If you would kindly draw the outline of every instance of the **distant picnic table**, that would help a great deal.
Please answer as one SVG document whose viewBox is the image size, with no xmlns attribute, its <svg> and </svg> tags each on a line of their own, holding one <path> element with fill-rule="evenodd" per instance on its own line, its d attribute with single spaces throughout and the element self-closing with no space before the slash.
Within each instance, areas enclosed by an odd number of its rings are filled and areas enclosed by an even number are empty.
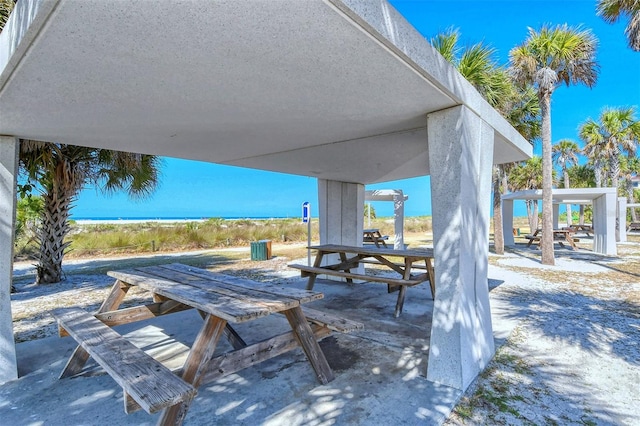
<svg viewBox="0 0 640 426">
<path fill-rule="evenodd" d="M 554 229 L 553 232 L 554 242 L 558 242 L 563 248 L 564 246 L 563 242 L 567 242 L 571 246 L 573 250 L 577 250 L 576 242 L 580 240 L 573 237 L 574 231 L 573 229 Z M 528 240 L 527 247 L 530 247 L 535 242 L 540 248 L 542 233 L 542 229 L 537 229 L 533 234 L 525 235 L 525 238 Z"/>
<path fill-rule="evenodd" d="M 328 244 L 308 247 L 316 251 L 316 256 L 313 266 L 297 264 L 290 264 L 289 267 L 301 270 L 301 277 L 308 277 L 307 289 L 312 291 L 317 275 L 327 275 L 341 277 L 352 283 L 354 279 L 369 282 L 387 283 L 389 293 L 399 291 L 394 316 L 399 317 L 402 311 L 407 287 L 429 281 L 433 298 L 435 294 L 434 254 L 433 249 L 399 250 L 350 246 Z M 358 268 L 360 264 L 375 264 L 385 266 L 395 272 L 395 276 L 363 274 L 352 270 Z M 333 254 L 338 255 L 339 260 L 332 263 L 323 262 L 326 256 Z M 418 273 L 412 273 L 413 268 L 425 270 Z"/>
<path fill-rule="evenodd" d="M 368 243 L 374 243 L 376 247 L 380 247 L 380 244 L 382 244 L 384 248 L 387 248 L 386 240 L 390 237 L 381 235 L 379 229 L 373 228 L 371 229 L 363 229 L 363 242 Z"/>
</svg>

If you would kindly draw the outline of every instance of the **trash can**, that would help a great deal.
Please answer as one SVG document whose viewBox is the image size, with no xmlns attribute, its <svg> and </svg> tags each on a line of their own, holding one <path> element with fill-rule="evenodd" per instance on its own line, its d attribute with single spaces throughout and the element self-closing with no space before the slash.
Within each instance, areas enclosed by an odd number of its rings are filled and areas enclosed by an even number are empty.
<svg viewBox="0 0 640 426">
<path fill-rule="evenodd" d="M 251 242 L 251 260 L 267 260 L 271 258 L 271 240 L 260 240 L 255 242 Z"/>
</svg>

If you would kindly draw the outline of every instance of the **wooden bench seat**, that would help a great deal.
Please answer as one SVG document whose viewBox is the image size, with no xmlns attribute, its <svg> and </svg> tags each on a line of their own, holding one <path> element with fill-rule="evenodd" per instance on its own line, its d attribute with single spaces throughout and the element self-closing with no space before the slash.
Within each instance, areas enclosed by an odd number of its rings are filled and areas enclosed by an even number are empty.
<svg viewBox="0 0 640 426">
<path fill-rule="evenodd" d="M 302 309 L 308 322 L 320 325 L 334 331 L 344 333 L 348 333 L 352 331 L 364 329 L 364 325 L 361 323 L 334 315 L 323 311 L 320 311 L 304 306 L 303 305 Z"/>
<path fill-rule="evenodd" d="M 125 412 L 130 413 L 142 407 L 146 412 L 150 414 L 182 402 L 189 402 L 196 394 L 196 389 L 173 373 L 169 369 L 137 347 L 88 312 L 77 308 L 55 310 L 54 315 L 60 328 L 64 330 L 75 339 L 84 350 L 123 388 L 125 395 Z"/>
<path fill-rule="evenodd" d="M 358 262 L 368 264 L 384 266 L 385 264 L 377 260 L 371 259 L 362 259 Z M 427 269 L 426 265 L 418 264 L 413 264 L 410 269 L 418 269 L 425 270 Z M 400 263 L 395 263 L 393 264 L 399 267 L 404 267 L 404 265 Z"/>
<path fill-rule="evenodd" d="M 299 264 L 288 264 L 289 267 L 301 270 L 301 276 L 306 278 L 309 274 L 328 275 L 341 277 L 349 279 L 357 279 L 365 281 L 385 283 L 396 286 L 413 286 L 421 283 L 427 280 L 424 273 L 410 279 L 395 278 L 386 276 L 369 275 L 336 270 L 329 270 L 325 268 L 321 268 Z"/>
</svg>

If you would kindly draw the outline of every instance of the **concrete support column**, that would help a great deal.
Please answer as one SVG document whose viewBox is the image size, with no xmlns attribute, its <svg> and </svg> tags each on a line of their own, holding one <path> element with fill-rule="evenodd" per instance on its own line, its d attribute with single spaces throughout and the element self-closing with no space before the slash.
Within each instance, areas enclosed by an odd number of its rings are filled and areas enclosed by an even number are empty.
<svg viewBox="0 0 640 426">
<path fill-rule="evenodd" d="M 554 229 L 558 229 L 560 228 L 559 223 L 559 213 L 560 205 L 558 204 L 553 204 L 553 227 Z"/>
<path fill-rule="evenodd" d="M 513 234 L 513 223 L 514 205 L 513 200 L 506 200 L 502 199 L 502 217 L 503 231 L 504 245 L 510 247 L 515 247 L 515 242 Z"/>
<path fill-rule="evenodd" d="M 16 179 L 18 171 L 18 154 L 19 140 L 13 137 L 0 136 L 0 384 L 17 378 L 17 364 L 12 323 L 10 292 L 12 281 L 13 255 L 15 220 L 16 190 Z"/>
<path fill-rule="evenodd" d="M 618 197 L 617 210 L 616 236 L 616 242 L 626 242 L 627 240 L 626 228 L 627 206 L 627 201 L 626 197 Z"/>
<path fill-rule="evenodd" d="M 333 244 L 355 246 L 362 246 L 362 236 L 364 221 L 364 185 L 330 180 L 318 179 L 319 231 L 321 244 Z M 360 267 L 359 273 L 364 273 L 364 268 Z M 335 259 L 328 258 L 327 260 L 337 260 L 337 254 Z"/>
<path fill-rule="evenodd" d="M 401 190 L 400 192 L 393 195 L 394 211 L 394 232 L 395 236 L 394 241 L 394 250 L 404 250 L 404 235 L 403 237 L 404 229 L 404 201 L 405 197 Z"/>
<path fill-rule="evenodd" d="M 616 232 L 617 194 L 612 191 L 601 196 L 593 200 L 593 226 L 594 230 L 593 247 L 594 252 L 610 255 L 617 255 L 616 238 Z"/>
<path fill-rule="evenodd" d="M 436 286 L 427 375 L 427 379 L 459 389 L 464 390 L 491 359 L 495 351 L 488 294 L 488 259 L 491 181 L 494 130 L 464 105 L 428 114 L 429 163 L 431 174 L 431 192 L 432 196 Z"/>
</svg>

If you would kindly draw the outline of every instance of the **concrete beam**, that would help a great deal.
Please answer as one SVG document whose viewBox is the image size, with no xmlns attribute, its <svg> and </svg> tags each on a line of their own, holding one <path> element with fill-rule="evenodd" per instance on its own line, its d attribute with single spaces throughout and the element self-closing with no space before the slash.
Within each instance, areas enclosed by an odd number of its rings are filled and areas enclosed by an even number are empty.
<svg viewBox="0 0 640 426">
<path fill-rule="evenodd" d="M 16 189 L 16 178 L 18 171 L 18 153 L 19 141 L 14 137 L 0 136 L 0 384 L 17 378 L 17 363 L 12 323 L 11 304 L 10 295 L 12 280 L 13 254 L 15 221 Z"/>
<path fill-rule="evenodd" d="M 494 132 L 480 117 L 464 106 L 459 106 L 428 115 L 428 135 L 430 158 L 433 216 L 433 227 L 435 258 L 436 287 L 427 376 L 429 380 L 464 390 L 491 359 L 495 350 L 490 313 L 487 270 L 488 262 L 490 199 Z"/>
</svg>

